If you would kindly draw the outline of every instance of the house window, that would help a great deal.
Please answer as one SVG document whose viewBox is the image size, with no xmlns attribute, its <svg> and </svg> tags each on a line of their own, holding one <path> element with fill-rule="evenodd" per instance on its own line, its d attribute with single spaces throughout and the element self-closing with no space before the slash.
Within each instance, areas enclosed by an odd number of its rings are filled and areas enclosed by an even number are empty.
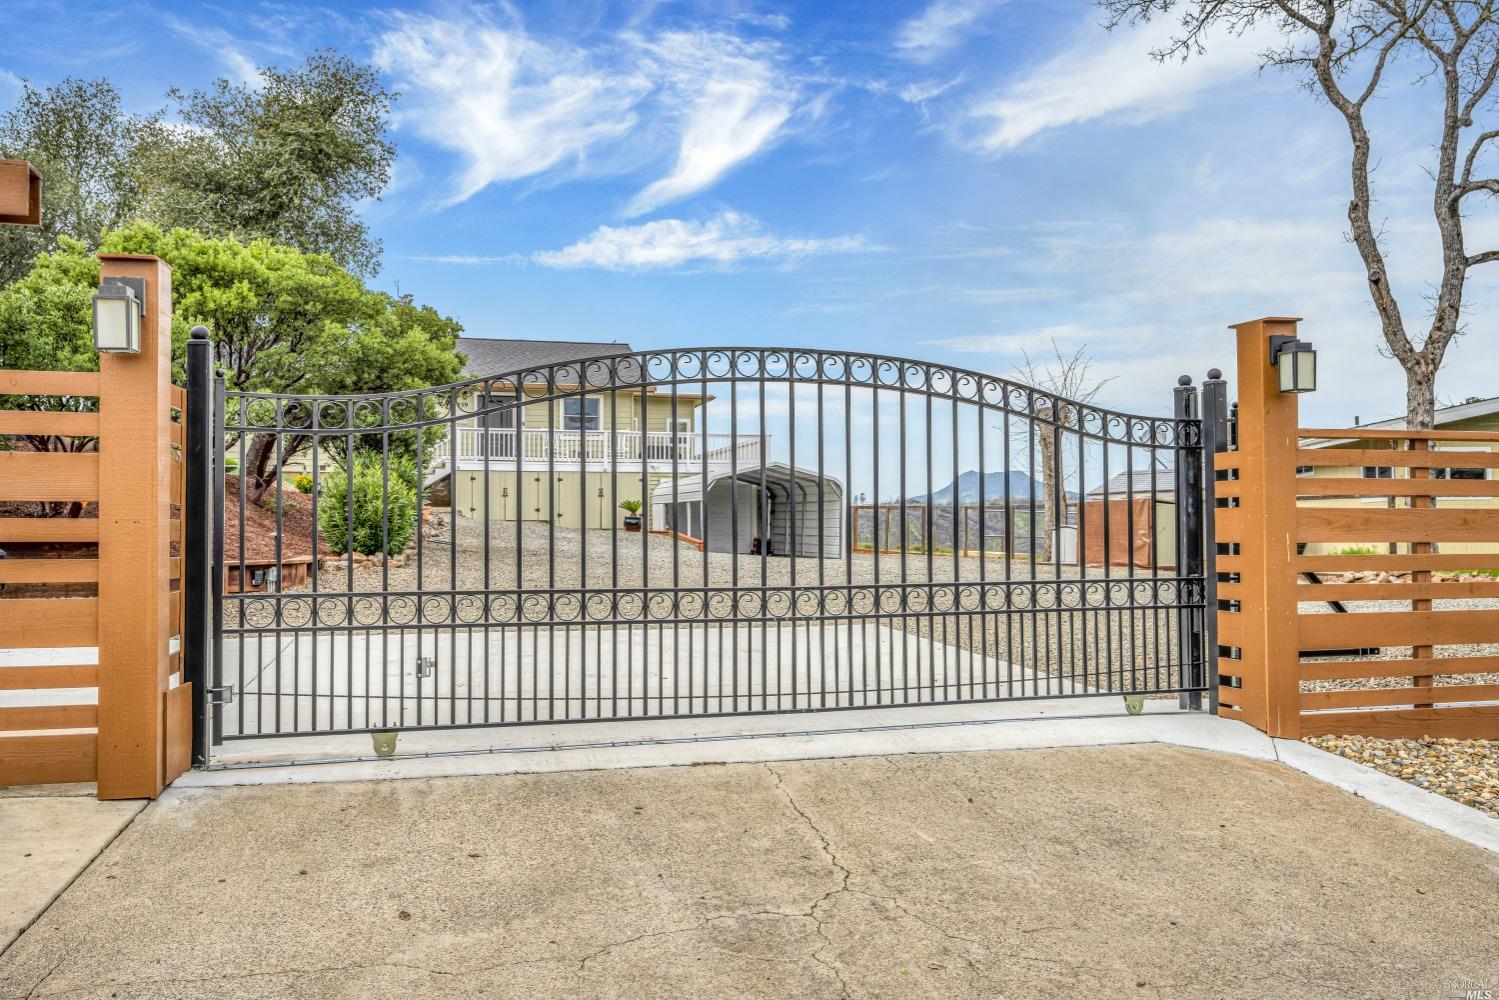
<svg viewBox="0 0 1499 1000">
<path fill-rule="evenodd" d="M 1487 479 L 1487 470 L 1480 468 L 1433 468 L 1430 472 L 1431 478 L 1442 480 L 1457 480 L 1482 481 Z M 1440 450 L 1449 451 L 1478 452 L 1487 452 L 1488 448 L 1478 447 L 1448 447 Z"/>
<path fill-rule="evenodd" d="M 600 426 L 600 400 L 596 398 L 579 398 L 575 397 L 563 400 L 563 428 L 573 430 L 597 430 Z"/>
<path fill-rule="evenodd" d="M 481 425 L 489 429 L 496 430 L 509 430 L 514 428 L 516 409 L 508 406 L 504 409 L 488 409 L 493 406 L 513 403 L 515 397 L 511 395 L 495 395 L 485 394 L 482 398 L 482 406 L 488 411 L 481 414 Z"/>
<path fill-rule="evenodd" d="M 1393 472 L 1392 467 L 1386 466 L 1365 466 L 1362 470 L 1362 474 L 1363 478 L 1376 479 L 1389 479 L 1393 478 Z"/>
</svg>

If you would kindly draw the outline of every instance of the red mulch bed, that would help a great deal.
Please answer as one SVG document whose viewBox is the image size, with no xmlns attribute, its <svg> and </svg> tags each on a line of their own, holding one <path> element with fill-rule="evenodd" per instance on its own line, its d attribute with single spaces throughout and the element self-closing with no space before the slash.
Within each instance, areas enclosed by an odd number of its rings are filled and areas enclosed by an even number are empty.
<svg viewBox="0 0 1499 1000">
<path fill-rule="evenodd" d="M 276 503 L 280 502 L 281 557 L 284 562 L 306 560 L 311 556 L 313 533 L 312 498 L 291 488 L 283 488 L 278 495 L 273 487 L 258 504 L 247 505 L 244 510 L 244 559 L 247 564 L 274 563 L 277 557 L 276 546 L 277 518 Z M 225 477 L 224 496 L 224 557 L 227 564 L 237 564 L 240 558 L 240 482 L 238 476 Z M 319 538 L 319 555 L 332 554 L 328 546 Z"/>
</svg>

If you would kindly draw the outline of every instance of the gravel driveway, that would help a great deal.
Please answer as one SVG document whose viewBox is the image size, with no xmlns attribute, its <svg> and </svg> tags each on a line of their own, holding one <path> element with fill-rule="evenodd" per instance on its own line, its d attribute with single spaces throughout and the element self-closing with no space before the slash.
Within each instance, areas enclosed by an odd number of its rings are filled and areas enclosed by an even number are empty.
<svg viewBox="0 0 1499 1000">
<path fill-rule="evenodd" d="M 422 590 L 446 591 L 669 587 L 778 587 L 881 583 L 971 582 L 1004 580 L 1054 580 L 1054 567 L 1016 558 L 1007 565 L 1003 554 L 955 559 L 951 554 L 908 553 L 903 563 L 900 553 L 856 553 L 851 560 L 700 552 L 693 546 L 661 535 L 555 529 L 536 522 L 491 522 L 487 536 L 480 521 L 463 518 L 429 527 L 419 559 L 408 558 L 395 565 L 346 569 L 344 564 L 321 573 L 319 590 L 372 592 Z M 1071 678 L 1086 677 L 1090 685 L 1108 691 L 1155 690 L 1174 687 L 1175 616 L 1171 609 L 1084 615 L 1065 610 L 1013 615 L 942 614 L 882 619 L 885 625 L 1038 672 Z M 1128 570 L 1114 568 L 1110 577 L 1127 581 Z M 1105 579 L 1102 569 L 1089 569 L 1090 578 Z M 1062 578 L 1076 575 L 1074 567 L 1063 567 Z M 1136 569 L 1137 578 L 1148 577 L 1149 569 Z"/>
</svg>

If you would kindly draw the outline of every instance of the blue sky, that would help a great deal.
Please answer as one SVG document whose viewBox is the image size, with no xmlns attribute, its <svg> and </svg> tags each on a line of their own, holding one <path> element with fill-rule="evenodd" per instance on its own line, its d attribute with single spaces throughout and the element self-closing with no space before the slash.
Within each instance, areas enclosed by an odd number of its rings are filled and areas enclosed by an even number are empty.
<svg viewBox="0 0 1499 1000">
<path fill-rule="evenodd" d="M 1371 420 L 1403 410 L 1403 375 L 1379 353 L 1379 332 L 1345 228 L 1347 152 L 1338 117 L 1280 75 L 1256 69 L 1264 37 L 1214 38 L 1205 58 L 1161 66 L 1147 56 L 1162 29 L 1103 32 L 1096 9 L 1084 0 L 921 0 L 909 3 L 545 3 L 513 5 L 453 2 L 176 4 L 9 0 L 10 44 L 0 56 L 0 107 L 11 102 L 20 76 L 42 85 L 68 75 L 109 76 L 135 111 L 156 110 L 168 86 L 203 87 L 218 75 L 253 82 L 256 64 L 289 64 L 324 46 L 376 64 L 399 98 L 394 129 L 399 159 L 392 189 L 363 211 L 386 251 L 378 286 L 399 289 L 462 319 L 470 335 L 628 341 L 637 347 L 775 344 L 875 350 L 1012 375 L 1024 352 L 1087 345 L 1109 382 L 1100 401 L 1140 412 L 1163 412 L 1177 375 L 1232 365 L 1231 322 L 1269 314 L 1297 314 L 1323 355 L 1323 389 L 1304 401 L 1309 422 Z M 1406 66 L 1376 110 L 1377 184 L 1395 284 L 1414 323 L 1437 260 L 1422 163 L 1430 156 L 1430 91 L 1410 85 Z M 1437 389 L 1443 400 L 1495 394 L 1493 280 L 1480 272 L 1470 284 L 1469 333 L 1451 352 Z M 1470 252 L 1487 249 L 1499 228 L 1478 217 L 1470 223 Z"/>
</svg>

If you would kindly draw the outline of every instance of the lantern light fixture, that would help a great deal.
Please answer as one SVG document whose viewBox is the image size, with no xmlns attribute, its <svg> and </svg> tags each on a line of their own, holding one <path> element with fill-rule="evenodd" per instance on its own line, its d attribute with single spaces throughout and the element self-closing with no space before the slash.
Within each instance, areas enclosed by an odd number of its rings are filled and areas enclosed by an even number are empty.
<svg viewBox="0 0 1499 1000">
<path fill-rule="evenodd" d="M 1292 336 L 1277 336 L 1270 339 L 1270 362 L 1277 372 L 1279 391 L 1285 393 L 1303 393 L 1315 391 L 1317 380 L 1316 353 L 1312 344 Z"/>
<path fill-rule="evenodd" d="M 108 278 L 100 287 L 93 298 L 93 324 L 94 346 L 99 352 L 137 354 L 140 350 L 141 332 L 145 309 L 145 282 L 143 278 Z"/>
</svg>

